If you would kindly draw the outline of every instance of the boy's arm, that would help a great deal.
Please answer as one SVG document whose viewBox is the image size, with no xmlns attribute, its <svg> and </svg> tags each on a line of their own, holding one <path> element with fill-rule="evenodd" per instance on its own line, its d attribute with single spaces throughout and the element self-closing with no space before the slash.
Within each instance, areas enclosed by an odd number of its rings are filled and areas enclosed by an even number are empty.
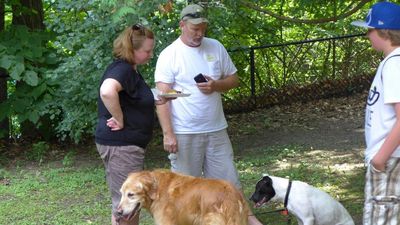
<svg viewBox="0 0 400 225">
<path fill-rule="evenodd" d="M 385 165 L 387 161 L 395 150 L 400 144 L 400 103 L 394 103 L 394 107 L 396 115 L 396 121 L 392 129 L 389 133 L 386 139 L 378 152 L 374 157 L 371 162 L 375 169 L 379 170 L 380 171 L 384 171 L 385 169 Z"/>
</svg>

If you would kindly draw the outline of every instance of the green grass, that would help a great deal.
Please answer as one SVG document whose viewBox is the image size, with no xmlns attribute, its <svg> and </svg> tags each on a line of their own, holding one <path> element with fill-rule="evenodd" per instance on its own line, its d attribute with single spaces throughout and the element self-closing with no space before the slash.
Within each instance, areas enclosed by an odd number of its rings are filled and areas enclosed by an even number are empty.
<svg viewBox="0 0 400 225">
<path fill-rule="evenodd" d="M 332 156 L 328 155 L 321 155 L 311 158 L 306 155 L 312 151 L 304 149 L 300 146 L 280 146 L 266 149 L 261 148 L 251 152 L 246 152 L 246 156 L 237 161 L 237 166 L 240 173 L 242 183 L 244 190 L 246 196 L 250 196 L 254 190 L 255 183 L 265 174 L 289 178 L 293 180 L 300 180 L 306 182 L 327 192 L 342 203 L 356 221 L 360 219 L 362 212 L 364 181 L 364 169 L 356 165 L 353 170 L 344 171 L 332 168 L 332 164 L 326 162 Z M 270 203 L 259 209 L 252 210 L 263 223 L 276 225 L 283 224 L 287 224 L 288 217 L 272 211 L 283 208 L 283 204 Z M 293 216 L 290 224 L 298 224 Z M 254 205 L 250 202 L 250 206 Z"/>
<path fill-rule="evenodd" d="M 18 167 L 11 169 L 0 169 L 0 180 L 7 180 L 10 184 L 0 183 L 0 224 L 14 224 L 18 225 L 33 224 L 110 224 L 110 204 L 109 193 L 105 181 L 103 166 L 99 158 L 93 157 L 92 162 L 87 164 L 77 166 L 72 162 L 80 156 L 76 155 L 74 157 L 68 156 L 68 163 L 62 158 L 56 167 L 54 162 L 42 162 L 32 169 L 27 162 L 19 162 Z M 264 173 L 301 180 L 309 183 L 326 191 L 343 203 L 353 217 L 359 218 L 362 213 L 362 205 L 364 178 L 364 170 L 358 166 L 344 170 L 334 166 L 338 159 L 329 162 L 332 152 L 327 153 L 323 152 L 309 156 L 312 150 L 303 148 L 299 146 L 276 146 L 272 148 L 262 148 L 249 150 L 241 155 L 237 155 L 237 165 L 246 197 L 250 196 L 256 183 Z M 271 204 L 253 212 L 266 224 L 271 224 L 275 225 L 286 224 L 287 217 L 270 211 L 281 208 L 280 204 Z M 146 158 L 146 168 L 152 168 L 167 167 L 166 154 L 162 152 L 150 152 L 151 156 Z M 148 225 L 154 224 L 151 217 L 144 209 L 141 214 L 141 224 Z M 292 217 L 292 224 L 296 224 L 295 219 Z"/>
</svg>

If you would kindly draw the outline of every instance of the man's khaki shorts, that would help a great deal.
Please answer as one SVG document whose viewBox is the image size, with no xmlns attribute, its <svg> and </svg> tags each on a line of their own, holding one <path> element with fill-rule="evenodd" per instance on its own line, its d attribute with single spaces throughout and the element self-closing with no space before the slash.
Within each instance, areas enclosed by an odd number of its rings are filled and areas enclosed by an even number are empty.
<svg viewBox="0 0 400 225">
<path fill-rule="evenodd" d="M 198 134 L 177 134 L 178 146 L 178 152 L 170 154 L 169 158 L 171 162 L 171 171 L 178 172 L 193 176 L 220 179 L 229 181 L 239 189 L 241 189 L 241 184 L 238 177 L 238 173 L 234 163 L 233 150 L 226 129 L 214 132 Z"/>
</svg>

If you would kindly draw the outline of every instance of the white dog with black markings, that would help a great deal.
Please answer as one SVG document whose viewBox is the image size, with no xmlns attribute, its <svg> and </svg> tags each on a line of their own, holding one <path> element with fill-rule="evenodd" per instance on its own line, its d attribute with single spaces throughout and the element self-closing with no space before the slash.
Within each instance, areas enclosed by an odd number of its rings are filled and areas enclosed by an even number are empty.
<svg viewBox="0 0 400 225">
<path fill-rule="evenodd" d="M 255 203 L 255 207 L 259 207 L 271 200 L 271 201 L 284 202 L 287 210 L 297 218 L 298 224 L 303 225 L 354 225 L 352 218 L 342 204 L 335 200 L 328 194 L 306 183 L 299 181 L 290 181 L 289 179 L 271 176 L 264 176 L 261 180 L 257 182 L 255 191 L 250 198 Z"/>
</svg>

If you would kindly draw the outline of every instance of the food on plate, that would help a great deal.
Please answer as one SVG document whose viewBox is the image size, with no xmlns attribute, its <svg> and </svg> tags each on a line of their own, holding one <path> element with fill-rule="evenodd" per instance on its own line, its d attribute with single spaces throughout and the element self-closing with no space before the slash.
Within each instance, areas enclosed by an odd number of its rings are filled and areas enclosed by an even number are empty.
<svg viewBox="0 0 400 225">
<path fill-rule="evenodd" d="M 167 94 L 174 94 L 183 93 L 181 91 L 177 91 L 177 90 L 172 89 L 168 91 Z"/>
</svg>

